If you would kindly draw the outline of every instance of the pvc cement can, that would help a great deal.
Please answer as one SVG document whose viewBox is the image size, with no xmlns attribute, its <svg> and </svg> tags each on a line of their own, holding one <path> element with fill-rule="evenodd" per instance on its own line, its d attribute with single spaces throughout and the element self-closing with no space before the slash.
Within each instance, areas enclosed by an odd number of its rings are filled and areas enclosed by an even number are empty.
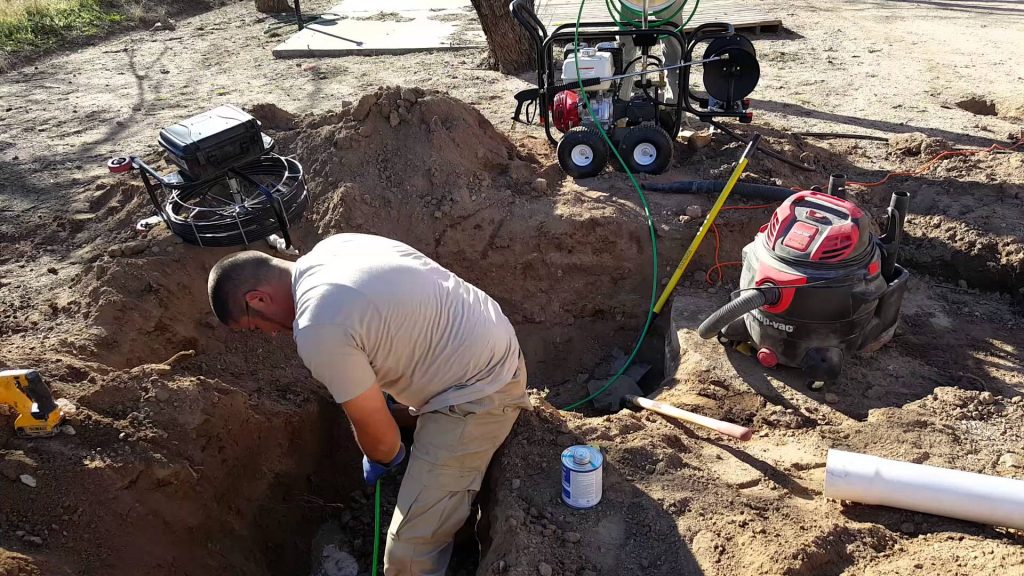
<svg viewBox="0 0 1024 576">
<path fill-rule="evenodd" d="M 578 509 L 590 508 L 598 504 L 602 495 L 602 480 L 603 454 L 595 447 L 584 445 L 576 445 L 566 449 L 561 453 L 562 473 L 562 499 L 570 507 Z"/>
</svg>

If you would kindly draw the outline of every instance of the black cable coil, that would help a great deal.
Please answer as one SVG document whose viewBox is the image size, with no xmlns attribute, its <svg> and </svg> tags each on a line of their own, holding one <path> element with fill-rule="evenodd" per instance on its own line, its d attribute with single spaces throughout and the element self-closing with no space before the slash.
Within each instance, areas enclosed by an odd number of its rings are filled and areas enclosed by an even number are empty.
<svg viewBox="0 0 1024 576">
<path fill-rule="evenodd" d="M 290 223 L 298 221 L 309 204 L 309 198 L 301 164 L 293 159 L 273 154 L 267 154 L 254 161 L 231 169 L 222 175 L 202 182 L 163 186 L 168 192 L 165 202 L 160 206 L 161 216 L 171 231 L 190 244 L 208 247 L 223 247 L 249 244 L 277 233 L 286 235 Z"/>
</svg>

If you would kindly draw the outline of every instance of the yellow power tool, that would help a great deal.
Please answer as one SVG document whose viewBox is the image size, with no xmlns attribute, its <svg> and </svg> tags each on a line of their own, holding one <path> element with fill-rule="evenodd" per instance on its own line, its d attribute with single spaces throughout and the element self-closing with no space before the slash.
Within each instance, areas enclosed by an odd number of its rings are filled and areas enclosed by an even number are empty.
<svg viewBox="0 0 1024 576">
<path fill-rule="evenodd" d="M 14 424 L 15 432 L 21 436 L 51 436 L 57 433 L 58 427 L 65 416 L 54 400 L 50 389 L 37 370 L 0 370 L 0 403 L 14 407 L 18 414 Z"/>
</svg>

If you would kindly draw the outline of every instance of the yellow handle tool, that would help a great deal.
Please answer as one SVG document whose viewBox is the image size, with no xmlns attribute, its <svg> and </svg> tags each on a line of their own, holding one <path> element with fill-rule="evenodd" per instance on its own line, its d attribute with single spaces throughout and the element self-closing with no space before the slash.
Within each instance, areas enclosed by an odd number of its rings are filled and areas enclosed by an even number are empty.
<svg viewBox="0 0 1024 576">
<path fill-rule="evenodd" d="M 664 307 L 675 288 L 682 277 L 731 192 L 757 148 L 761 135 L 754 133 L 725 186 L 714 204 L 678 265 L 653 309 L 654 314 L 659 314 Z"/>
<path fill-rule="evenodd" d="M 63 413 L 54 400 L 51 391 L 36 370 L 0 370 L 0 403 L 12 406 L 18 413 L 14 425 L 16 433 L 23 436 L 53 436 L 63 418 Z"/>
</svg>

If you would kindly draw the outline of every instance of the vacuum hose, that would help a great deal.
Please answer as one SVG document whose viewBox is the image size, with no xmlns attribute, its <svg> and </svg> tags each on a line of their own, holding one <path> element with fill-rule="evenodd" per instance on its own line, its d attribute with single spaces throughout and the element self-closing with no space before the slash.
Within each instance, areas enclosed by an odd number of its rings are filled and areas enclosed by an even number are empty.
<svg viewBox="0 0 1024 576">
<path fill-rule="evenodd" d="M 729 302 L 709 316 L 698 328 L 698 333 L 701 338 L 708 339 L 712 338 L 729 324 L 745 314 L 763 306 L 776 303 L 781 295 L 780 291 L 773 287 L 764 287 L 763 289 L 751 290 Z"/>
<path fill-rule="evenodd" d="M 726 186 L 726 181 L 678 181 L 666 183 L 644 183 L 643 188 L 648 191 L 693 194 L 717 194 Z M 783 201 L 796 192 L 792 189 L 781 187 L 748 183 L 736 183 L 733 190 L 735 194 L 746 197 L 757 198 L 772 201 Z"/>
</svg>

